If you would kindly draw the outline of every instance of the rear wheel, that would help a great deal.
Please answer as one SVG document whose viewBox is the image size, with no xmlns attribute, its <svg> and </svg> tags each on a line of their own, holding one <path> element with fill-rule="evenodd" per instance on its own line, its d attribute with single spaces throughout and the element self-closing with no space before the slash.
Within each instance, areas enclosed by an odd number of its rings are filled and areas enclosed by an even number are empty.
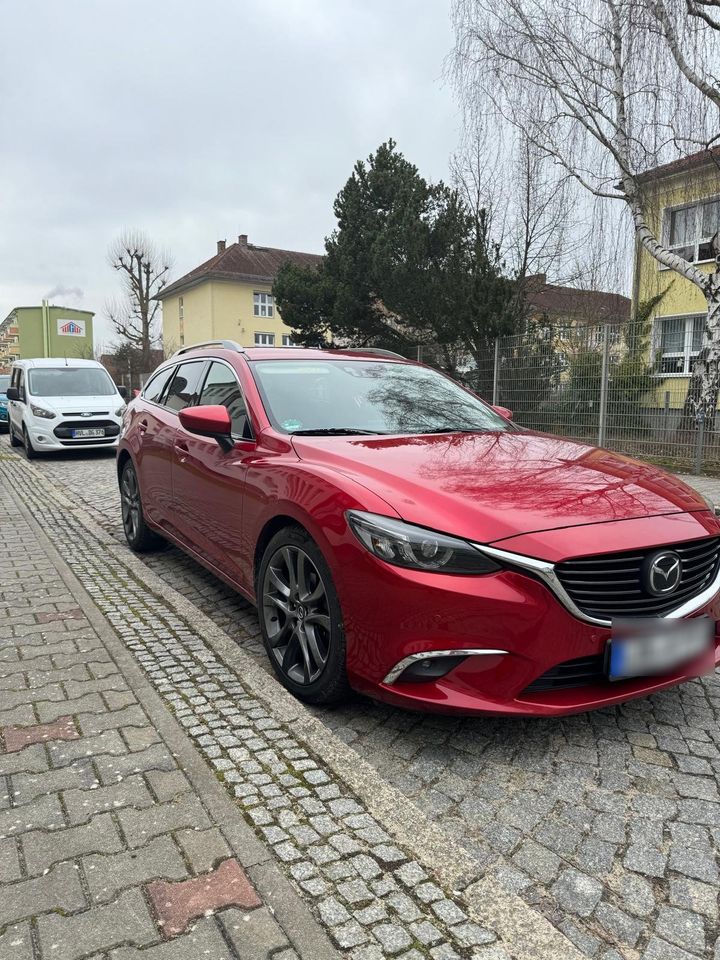
<svg viewBox="0 0 720 960">
<path fill-rule="evenodd" d="M 274 669 L 282 683 L 298 698 L 310 703 L 327 705 L 336 703 L 346 698 L 350 690 L 346 673 L 346 649 L 341 610 L 328 564 L 318 547 L 306 532 L 295 526 L 281 531 L 272 538 L 263 556 L 258 577 L 258 604 L 261 629 L 266 649 Z"/>
<path fill-rule="evenodd" d="M 31 442 L 26 426 L 23 424 L 23 444 L 25 449 L 25 453 L 28 460 L 36 459 L 37 453 Z"/>
<path fill-rule="evenodd" d="M 123 527 L 127 541 L 132 550 L 138 553 L 148 552 L 158 548 L 163 544 L 162 538 L 147 525 L 144 516 L 136 472 L 132 461 L 128 459 L 123 468 L 120 480 L 121 508 Z"/>
</svg>

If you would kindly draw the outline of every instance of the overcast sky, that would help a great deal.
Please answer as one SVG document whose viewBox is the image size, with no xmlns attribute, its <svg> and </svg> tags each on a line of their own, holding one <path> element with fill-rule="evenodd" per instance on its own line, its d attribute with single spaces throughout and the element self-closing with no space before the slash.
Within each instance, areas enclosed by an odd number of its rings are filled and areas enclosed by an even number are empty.
<svg viewBox="0 0 720 960">
<path fill-rule="evenodd" d="M 332 200 L 358 160 L 390 136 L 429 179 L 448 177 L 448 156 L 456 147 L 461 123 L 450 87 L 442 81 L 442 65 L 452 43 L 448 0 L 175 0 L 95 0 L 0 0 L 4 38 L 0 77 L 0 320 L 15 306 L 39 303 L 41 298 L 96 311 L 96 341 L 109 345 L 113 335 L 102 317 L 106 301 L 118 291 L 117 278 L 105 259 L 109 242 L 125 227 L 140 228 L 174 254 L 176 278 L 214 254 L 216 239 L 232 241 L 242 232 L 258 244 L 318 252 L 333 225 Z"/>
</svg>

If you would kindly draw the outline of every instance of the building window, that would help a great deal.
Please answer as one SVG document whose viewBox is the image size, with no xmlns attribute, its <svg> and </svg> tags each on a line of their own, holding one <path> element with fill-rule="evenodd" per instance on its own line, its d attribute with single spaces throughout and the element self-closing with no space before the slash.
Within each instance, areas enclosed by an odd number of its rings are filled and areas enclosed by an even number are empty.
<svg viewBox="0 0 720 960">
<path fill-rule="evenodd" d="M 655 333 L 657 348 L 660 354 L 659 365 L 660 372 L 664 374 L 691 374 L 695 359 L 701 349 L 706 319 L 705 315 L 694 316 L 655 318 Z"/>
<path fill-rule="evenodd" d="M 720 227 L 720 197 L 711 200 L 665 211 L 665 228 L 666 242 L 671 250 L 690 262 L 698 262 L 714 259 L 710 241 Z"/>
<path fill-rule="evenodd" d="M 179 309 L 179 319 L 182 320 L 184 319 L 184 304 L 183 297 L 180 297 L 178 301 Z"/>
<path fill-rule="evenodd" d="M 275 346 L 275 335 L 271 333 L 259 332 L 255 332 L 254 339 L 256 346 Z"/>
<path fill-rule="evenodd" d="M 182 297 L 179 297 L 178 303 L 179 311 L 179 334 L 180 344 L 184 345 L 185 341 L 184 332 L 184 302 Z"/>
<path fill-rule="evenodd" d="M 273 295 L 269 293 L 258 292 L 254 292 L 253 297 L 253 302 L 254 316 L 259 317 L 274 317 L 274 302 Z"/>
<path fill-rule="evenodd" d="M 292 347 L 295 345 L 290 335 L 282 334 L 282 347 Z"/>
</svg>

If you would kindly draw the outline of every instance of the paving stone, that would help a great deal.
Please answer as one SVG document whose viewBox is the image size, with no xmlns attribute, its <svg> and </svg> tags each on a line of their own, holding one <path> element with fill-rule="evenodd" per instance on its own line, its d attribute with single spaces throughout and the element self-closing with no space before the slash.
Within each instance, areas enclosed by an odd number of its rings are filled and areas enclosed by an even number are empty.
<svg viewBox="0 0 720 960">
<path fill-rule="evenodd" d="M 153 906 L 164 937 L 171 938 L 183 932 L 191 921 L 226 906 L 238 906 L 248 910 L 261 906 L 261 901 L 237 860 L 233 858 L 223 862 L 213 871 L 196 878 L 170 883 L 163 881 L 155 881 L 147 885 L 146 892 Z"/>
<path fill-rule="evenodd" d="M 551 891 L 561 908 L 582 917 L 588 917 L 596 907 L 602 896 L 603 888 L 601 883 L 597 880 L 572 868 L 568 868 L 562 872 L 557 881 L 553 884 Z"/>
<path fill-rule="evenodd" d="M 22 874 L 18 852 L 17 843 L 14 839 L 9 838 L 0 840 L 0 883 L 9 883 L 20 879 Z"/>
<path fill-rule="evenodd" d="M 108 960 L 236 960 L 213 919 L 202 919 L 181 938 L 140 949 L 133 947 L 121 947 L 110 952 Z"/>
<path fill-rule="evenodd" d="M 10 960 L 34 960 L 35 955 L 33 950 L 31 928 L 28 922 L 7 927 L 0 937 L 0 957 Z"/>
<path fill-rule="evenodd" d="M 368 935 L 361 925 L 354 920 L 351 920 L 340 926 L 335 927 L 332 931 L 332 935 L 338 945 L 342 949 L 348 949 L 366 943 L 368 939 Z"/>
<path fill-rule="evenodd" d="M 5 887 L 0 898 L 0 929 L 10 923 L 15 923 L 26 918 L 43 914 L 51 910 L 73 911 L 83 909 L 86 903 L 78 873 L 71 864 L 60 864 L 43 876 L 22 881 Z"/>
<path fill-rule="evenodd" d="M 652 937 L 647 944 L 644 954 L 643 960 L 698 960 L 695 956 L 682 949 L 672 945 L 656 937 Z"/>
<path fill-rule="evenodd" d="M 88 853 L 116 853 L 123 849 L 124 844 L 118 833 L 112 818 L 109 814 L 101 814 L 81 826 L 52 831 L 32 831 L 22 835 L 21 844 L 27 871 L 29 876 L 38 875 L 54 864 Z"/>
<path fill-rule="evenodd" d="M 82 714 L 103 714 L 107 711 L 105 705 L 99 694 L 90 694 L 73 700 L 36 702 L 35 707 L 41 722 L 52 722 L 64 714 L 68 713 L 73 716 L 77 716 L 82 727 Z M 83 733 L 87 732 L 83 728 Z"/>
<path fill-rule="evenodd" d="M 199 800 L 195 796 L 183 795 L 176 800 L 170 803 L 156 805 L 145 810 L 136 810 L 132 808 L 119 810 L 117 816 L 129 846 L 134 847 L 141 846 L 154 836 L 182 828 L 206 828 L 211 826 L 208 816 Z"/>
<path fill-rule="evenodd" d="M 238 960 L 259 960 L 272 955 L 273 960 L 278 956 L 277 952 L 289 947 L 289 942 L 281 928 L 268 909 L 264 907 L 248 913 L 242 912 L 234 908 L 223 911 L 218 918 L 237 955 Z"/>
<path fill-rule="evenodd" d="M 521 846 L 517 852 L 512 858 L 513 863 L 543 883 L 549 883 L 556 877 L 561 865 L 560 858 L 546 848 L 532 840 L 528 838 Z"/>
<path fill-rule="evenodd" d="M 79 738 L 73 742 L 64 742 L 60 743 L 50 742 L 47 747 L 52 765 L 58 767 L 66 765 L 84 757 L 107 755 L 117 756 L 127 753 L 127 749 L 122 739 L 117 731 L 107 731 L 95 736 Z"/>
<path fill-rule="evenodd" d="M 377 938 L 381 945 L 387 956 L 394 956 L 409 948 L 412 944 L 412 938 L 405 928 L 397 924 L 388 923 L 379 924 L 373 928 L 373 935 Z"/>
<path fill-rule="evenodd" d="M 716 921 L 718 917 L 718 893 L 716 888 L 712 885 L 681 877 L 673 877 L 670 882 L 670 903 L 675 906 L 703 914 L 712 921 Z"/>
<path fill-rule="evenodd" d="M 35 829 L 51 829 L 60 827 L 64 825 L 64 816 L 58 794 L 47 794 L 21 806 L 0 811 L 0 839 L 8 836 L 20 834 Z"/>
<path fill-rule="evenodd" d="M 702 954 L 705 948 L 705 928 L 702 918 L 696 914 L 673 907 L 664 906 L 660 908 L 656 930 L 659 936 L 689 951 Z"/>
<path fill-rule="evenodd" d="M 140 726 L 148 724 L 148 719 L 139 704 L 132 704 L 120 710 L 88 713 L 77 718 L 83 735 L 88 736 L 98 734 L 113 729 L 117 730 L 134 725 Z"/>
<path fill-rule="evenodd" d="M 55 960 L 71 960 L 125 943 L 137 946 L 142 946 L 157 940 L 157 931 L 139 889 L 124 892 L 114 903 L 94 907 L 74 916 L 47 915 L 39 918 L 37 925 L 39 939 L 44 956 L 51 957 Z"/>
<path fill-rule="evenodd" d="M 705 829 L 697 826 L 675 823 L 670 826 L 672 841 L 669 864 L 671 868 L 691 878 L 717 884 L 719 876 L 715 858 L 715 852 Z"/>
<path fill-rule="evenodd" d="M 40 774 L 15 774 L 11 780 L 11 790 L 14 804 L 19 807 L 43 795 L 60 791 L 69 791 L 74 788 L 83 789 L 88 789 L 97 783 L 93 766 L 90 758 L 86 758 L 69 766 L 46 771 Z"/>
<path fill-rule="evenodd" d="M 14 775 L 24 773 L 38 773 L 48 769 L 48 762 L 44 748 L 40 744 L 26 748 L 15 754 L 0 754 L 0 776 Z"/>
<path fill-rule="evenodd" d="M 595 914 L 597 920 L 610 936 L 611 942 L 615 943 L 619 942 L 634 947 L 637 943 L 644 929 L 644 922 L 632 917 L 611 903 L 603 902 L 598 905 Z"/>
<path fill-rule="evenodd" d="M 216 826 L 209 829 L 188 829 L 178 830 L 175 836 L 182 850 L 196 873 L 205 873 L 213 869 L 218 863 L 231 855 L 231 851 L 224 837 Z"/>
<path fill-rule="evenodd" d="M 326 926 L 333 927 L 347 923 L 350 919 L 350 915 L 346 907 L 342 904 L 333 896 L 324 900 L 318 907 L 321 920 Z"/>
<path fill-rule="evenodd" d="M 162 836 L 152 840 L 145 846 L 135 851 L 127 851 L 114 855 L 91 855 L 83 858 L 83 865 L 91 900 L 97 903 L 108 902 L 115 899 L 120 891 L 128 887 L 140 885 L 152 880 L 181 880 L 187 878 L 187 868 L 177 847 L 170 836 Z"/>
<path fill-rule="evenodd" d="M 67 790 L 63 795 L 69 821 L 74 825 L 84 823 L 98 813 L 117 810 L 126 807 L 130 807 L 138 809 L 152 806 L 154 802 L 141 776 L 131 776 L 118 783 L 109 786 L 78 790 Z"/>
<path fill-rule="evenodd" d="M 115 783 L 134 773 L 141 773 L 152 770 L 174 770 L 177 766 L 176 762 L 167 749 L 163 744 L 154 744 L 145 750 L 114 757 L 96 757 L 96 765 L 101 782 L 105 784 Z"/>
<path fill-rule="evenodd" d="M 146 780 L 159 802 L 167 802 L 172 800 L 183 793 L 190 792 L 192 788 L 186 776 L 180 770 L 164 771 L 155 771 L 151 770 L 146 773 Z"/>
</svg>

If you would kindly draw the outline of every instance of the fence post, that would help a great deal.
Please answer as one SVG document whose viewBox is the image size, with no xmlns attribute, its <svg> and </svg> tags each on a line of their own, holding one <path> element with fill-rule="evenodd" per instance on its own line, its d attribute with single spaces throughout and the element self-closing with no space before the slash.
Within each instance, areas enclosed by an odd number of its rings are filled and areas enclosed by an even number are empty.
<svg viewBox="0 0 720 960">
<path fill-rule="evenodd" d="M 693 474 L 699 476 L 702 472 L 703 452 L 705 425 L 705 413 L 702 411 L 697 414 L 697 429 L 694 465 Z"/>
<path fill-rule="evenodd" d="M 609 363 L 610 335 L 610 325 L 605 323 L 604 328 L 603 349 L 599 407 L 598 446 L 603 447 L 606 441 L 607 401 L 608 395 Z"/>
<path fill-rule="evenodd" d="M 492 402 L 495 406 L 499 401 L 499 342 L 499 338 L 496 338 L 494 348 L 493 386 L 492 393 Z"/>
<path fill-rule="evenodd" d="M 669 434 L 669 421 L 670 399 L 670 391 L 665 391 L 664 404 L 664 436 L 667 441 Z"/>
</svg>

